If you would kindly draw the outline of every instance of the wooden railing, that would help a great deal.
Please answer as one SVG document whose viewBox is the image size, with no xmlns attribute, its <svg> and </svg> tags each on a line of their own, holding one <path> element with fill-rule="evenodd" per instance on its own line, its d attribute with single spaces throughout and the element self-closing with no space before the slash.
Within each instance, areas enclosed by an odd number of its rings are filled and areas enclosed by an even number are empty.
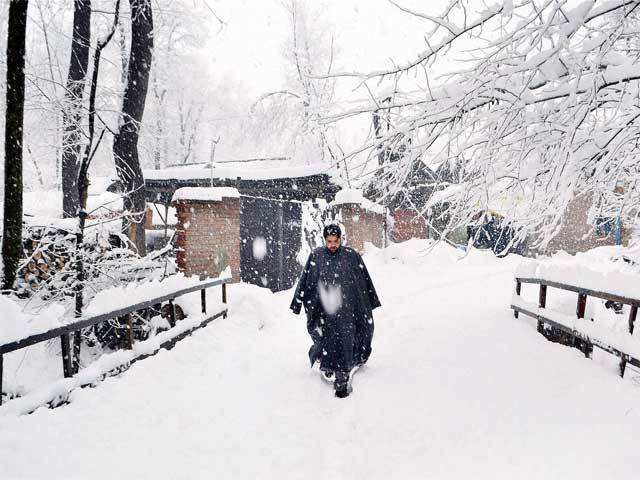
<svg viewBox="0 0 640 480">
<path fill-rule="evenodd" d="M 579 348 L 587 358 L 590 358 L 594 346 L 620 358 L 619 369 L 620 376 L 623 377 L 628 363 L 640 368 L 640 360 L 620 345 L 612 345 L 607 341 L 570 326 L 557 319 L 565 315 L 547 308 L 547 287 L 578 293 L 575 319 L 584 319 L 587 297 L 594 297 L 630 306 L 627 328 L 629 336 L 633 335 L 640 300 L 621 296 L 613 293 L 593 290 L 572 285 L 555 282 L 537 278 L 531 278 L 517 277 L 514 301 L 511 306 L 514 311 L 514 315 L 517 319 L 519 312 L 538 320 L 537 330 L 548 339 Z M 535 304 L 530 304 L 520 299 L 522 284 L 539 284 L 539 290 L 537 308 Z M 545 323 L 551 327 L 551 333 L 545 327 Z"/>
<path fill-rule="evenodd" d="M 128 349 L 133 349 L 134 341 L 132 315 L 135 312 L 152 307 L 169 301 L 169 323 L 172 328 L 176 325 L 176 317 L 174 301 L 177 297 L 190 293 L 201 291 L 201 311 L 205 315 L 207 310 L 206 297 L 206 289 L 218 286 L 222 286 L 222 303 L 226 305 L 227 301 L 227 284 L 232 280 L 228 278 L 220 278 L 213 280 L 205 280 L 196 285 L 122 308 L 97 315 L 79 319 L 72 323 L 5 344 L 0 345 L 0 406 L 2 402 L 3 355 L 12 352 L 59 337 L 61 342 L 63 377 L 71 377 L 78 371 L 78 365 L 73 365 L 70 338 L 70 334 L 79 334 L 82 329 L 96 325 L 109 320 L 119 318 L 124 320 L 125 327 L 128 335 L 126 341 Z M 206 318 L 196 326 L 185 331 L 161 344 L 160 348 L 170 349 L 174 344 L 194 331 L 205 326 L 212 321 L 220 317 L 226 318 L 228 314 L 228 308 L 224 309 Z M 149 356 L 149 354 L 141 354 L 130 362 L 140 360 Z"/>
</svg>

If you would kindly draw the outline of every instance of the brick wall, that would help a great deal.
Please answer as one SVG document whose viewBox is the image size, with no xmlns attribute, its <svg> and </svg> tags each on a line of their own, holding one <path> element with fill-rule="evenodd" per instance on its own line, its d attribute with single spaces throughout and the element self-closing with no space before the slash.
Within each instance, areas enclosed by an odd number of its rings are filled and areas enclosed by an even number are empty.
<svg viewBox="0 0 640 480">
<path fill-rule="evenodd" d="M 593 248 L 601 246 L 614 245 L 615 241 L 614 235 L 600 236 L 596 235 L 592 230 L 592 226 L 588 221 L 588 215 L 592 202 L 592 197 L 589 195 L 580 195 L 572 200 L 569 204 L 563 218 L 563 223 L 558 234 L 549 244 L 545 252 L 549 254 L 562 250 L 572 254 L 579 252 L 583 252 Z M 623 230 L 623 237 L 626 237 L 627 232 Z"/>
<path fill-rule="evenodd" d="M 392 237 L 395 242 L 401 242 L 416 238 L 423 239 L 428 238 L 428 231 L 426 221 L 421 216 L 417 216 L 416 211 L 404 210 L 397 210 L 392 213 L 394 223 Z"/>
<path fill-rule="evenodd" d="M 178 221 L 176 232 L 177 262 L 178 269 L 184 272 L 187 276 L 196 275 L 203 277 L 217 277 L 227 266 L 231 267 L 234 281 L 239 281 L 240 277 L 240 198 L 222 198 L 222 201 L 198 200 L 177 200 L 174 204 Z"/>
<path fill-rule="evenodd" d="M 364 251 L 364 246 L 365 242 L 369 242 L 380 248 L 384 247 L 386 223 L 385 215 L 367 210 L 363 208 L 358 204 L 352 203 L 346 203 L 334 206 L 336 218 L 339 218 L 345 229 L 346 245 L 351 247 L 360 252 Z"/>
</svg>

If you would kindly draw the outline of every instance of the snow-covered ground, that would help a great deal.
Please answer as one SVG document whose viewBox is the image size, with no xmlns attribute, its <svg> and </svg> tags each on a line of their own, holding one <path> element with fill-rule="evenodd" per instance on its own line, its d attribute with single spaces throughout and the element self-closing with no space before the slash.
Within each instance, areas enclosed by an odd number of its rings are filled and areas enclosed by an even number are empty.
<svg viewBox="0 0 640 480">
<path fill-rule="evenodd" d="M 2 478 L 102 478 L 365 479 L 464 478 L 485 479 L 634 479 L 640 471 L 637 441 L 640 430 L 640 374 L 630 370 L 624 380 L 616 376 L 615 361 L 598 355 L 594 361 L 586 360 L 579 351 L 547 342 L 527 318 L 514 319 L 509 309 L 517 258 L 497 259 L 491 255 L 475 251 L 462 260 L 460 253 L 442 244 L 425 257 L 423 242 L 413 241 L 367 254 L 365 258 L 384 306 L 377 311 L 373 355 L 367 367 L 355 375 L 353 395 L 343 400 L 334 398 L 331 388 L 308 367 L 307 350 L 309 344 L 303 316 L 294 317 L 288 310 L 291 292 L 276 294 L 250 285 L 234 285 L 229 288 L 230 315 L 179 343 L 171 352 L 163 352 L 92 389 L 75 390 L 69 405 L 53 410 L 43 408 L 28 416 L 0 416 L 0 470 Z"/>
</svg>

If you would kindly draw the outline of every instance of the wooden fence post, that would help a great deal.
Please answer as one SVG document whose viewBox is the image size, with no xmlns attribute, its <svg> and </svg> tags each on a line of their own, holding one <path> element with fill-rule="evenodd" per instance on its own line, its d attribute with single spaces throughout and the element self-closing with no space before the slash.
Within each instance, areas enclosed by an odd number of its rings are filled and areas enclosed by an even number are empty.
<svg viewBox="0 0 640 480">
<path fill-rule="evenodd" d="M 125 318 L 127 326 L 127 349 L 132 350 L 133 348 L 134 339 L 133 334 L 133 324 L 132 315 L 129 313 L 130 314 L 126 314 Z"/>
<path fill-rule="evenodd" d="M 540 284 L 539 295 L 539 300 L 538 304 L 539 308 L 546 308 L 547 286 L 548 285 Z M 539 319 L 537 325 L 537 330 L 539 333 L 543 333 L 544 329 L 543 322 Z"/>
<path fill-rule="evenodd" d="M 63 374 L 65 378 L 69 378 L 73 375 L 73 371 L 71 354 L 70 339 L 70 333 L 65 333 L 61 335 L 61 346 L 63 366 Z"/>
<path fill-rule="evenodd" d="M 226 311 L 227 297 L 227 292 L 226 283 L 223 283 L 222 286 L 222 301 L 224 305 L 225 303 L 225 309 Z M 227 314 L 225 310 L 225 314 L 224 312 L 223 317 L 225 319 L 227 318 Z"/>
<path fill-rule="evenodd" d="M 202 289 L 201 292 L 201 299 L 202 313 L 206 313 L 206 289 Z"/>
<path fill-rule="evenodd" d="M 577 317 L 581 319 L 584 318 L 586 307 L 586 305 L 587 295 L 583 293 L 579 293 L 578 298 L 576 313 Z"/>
<path fill-rule="evenodd" d="M 628 324 L 629 322 L 629 331 L 630 335 L 633 335 L 634 331 L 634 326 L 636 319 L 637 315 L 638 307 L 637 305 L 632 305 L 630 310 L 629 319 Z"/>
<path fill-rule="evenodd" d="M 624 373 L 625 375 L 627 361 L 626 357 L 624 353 L 621 354 L 621 359 L 619 363 L 619 374 L 621 378 L 624 378 Z"/>
<path fill-rule="evenodd" d="M 176 323 L 175 305 L 174 304 L 173 299 L 169 301 L 169 307 L 170 313 L 169 311 L 170 317 L 169 322 L 171 327 L 175 327 Z"/>
<path fill-rule="evenodd" d="M 521 295 L 521 285 L 522 285 L 519 279 L 516 279 L 516 295 L 519 296 Z M 519 317 L 519 312 L 516 310 L 514 310 L 514 317 L 517 318 Z"/>
<path fill-rule="evenodd" d="M 4 355 L 0 354 L 0 405 L 2 405 L 2 395 L 3 377 L 3 356 Z"/>
<path fill-rule="evenodd" d="M 633 335 L 634 330 L 635 322 L 637 315 L 638 305 L 632 305 L 630 311 L 628 320 L 628 324 L 629 334 Z M 619 374 L 623 379 L 626 369 L 627 361 L 628 361 L 624 353 L 621 353 L 621 359 L 619 365 Z"/>
<path fill-rule="evenodd" d="M 582 319 L 584 318 L 586 307 L 587 295 L 583 293 L 579 293 L 578 297 L 577 306 L 576 312 L 577 318 Z M 579 340 L 580 348 L 584 354 L 586 358 L 590 358 L 593 348 L 589 341 L 585 340 Z M 574 336 L 574 343 L 576 339 Z"/>
<path fill-rule="evenodd" d="M 79 369 L 80 360 L 81 344 L 81 337 L 82 331 L 78 330 L 73 333 L 73 347 L 72 364 L 72 368 L 73 374 L 78 373 Z"/>
</svg>

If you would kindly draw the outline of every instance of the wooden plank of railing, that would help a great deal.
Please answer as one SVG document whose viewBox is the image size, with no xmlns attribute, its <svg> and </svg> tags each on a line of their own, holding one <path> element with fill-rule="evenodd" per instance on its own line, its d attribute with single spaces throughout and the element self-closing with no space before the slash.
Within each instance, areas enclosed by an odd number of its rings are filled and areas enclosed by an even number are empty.
<svg viewBox="0 0 640 480">
<path fill-rule="evenodd" d="M 74 365 L 71 350 L 70 334 L 75 332 L 79 333 L 83 328 L 89 327 L 110 319 L 123 316 L 126 321 L 128 333 L 127 344 L 128 349 L 133 349 L 133 326 L 131 313 L 169 300 L 170 304 L 171 326 L 175 326 L 175 309 L 173 301 L 177 297 L 200 290 L 202 303 L 203 313 L 206 313 L 206 288 L 222 285 L 222 291 L 223 303 L 227 304 L 226 284 L 232 278 L 222 278 L 203 283 L 177 291 L 123 308 L 80 320 L 68 325 L 30 336 L 24 339 L 0 345 L 0 406 L 2 402 L 3 364 L 3 354 L 12 352 L 60 336 L 63 367 L 63 374 L 65 378 L 72 377 L 77 371 L 78 365 Z M 204 321 L 198 328 L 219 317 L 227 318 L 228 308 Z"/>
<path fill-rule="evenodd" d="M 637 315 L 638 308 L 636 305 L 632 305 L 629 314 L 628 322 L 628 326 L 629 334 L 633 336 L 634 330 L 635 322 Z M 630 359 L 630 357 L 626 356 L 621 356 L 621 359 L 619 365 L 620 376 L 623 377 L 626 369 L 626 366 Z"/>
<path fill-rule="evenodd" d="M 585 316 L 587 297 L 591 296 L 626 304 L 631 306 L 628 323 L 629 327 L 629 332 L 632 336 L 640 300 L 603 292 L 535 278 L 516 277 L 517 284 L 516 291 L 519 297 L 521 290 L 521 283 L 540 284 L 538 307 L 546 308 L 547 286 L 579 293 L 576 307 L 576 317 L 582 320 Z M 543 323 L 547 323 L 571 335 L 575 346 L 579 347 L 589 359 L 594 346 L 620 357 L 620 362 L 619 366 L 620 376 L 624 376 L 627 362 L 640 368 L 640 361 L 629 355 L 596 339 L 591 338 L 537 313 L 532 312 L 516 305 L 512 305 L 515 314 L 522 313 L 538 320 L 538 331 L 542 333 Z"/>
<path fill-rule="evenodd" d="M 66 333 L 70 333 L 102 322 L 113 318 L 120 317 L 132 312 L 153 306 L 153 305 L 174 299 L 174 298 L 206 288 L 221 285 L 225 288 L 225 284 L 232 280 L 229 278 L 215 280 L 187 288 L 126 307 L 94 316 L 82 319 L 73 323 L 44 332 L 27 337 L 27 338 L 5 344 L 0 346 L 0 354 L 8 353 L 29 346 L 54 338 L 59 337 Z"/>
<path fill-rule="evenodd" d="M 170 326 L 173 327 L 176 325 L 176 312 L 175 305 L 173 301 L 173 299 L 169 300 L 169 317 L 170 315 L 169 322 Z"/>
<path fill-rule="evenodd" d="M 227 287 L 226 283 L 222 285 L 222 300 L 223 304 L 227 305 Z M 224 313 L 223 318 L 227 319 L 227 314 L 225 310 L 225 315 Z"/>
<path fill-rule="evenodd" d="M 636 359 L 617 349 L 601 342 L 595 339 L 591 339 L 583 334 L 549 318 L 521 307 L 512 304 L 512 309 L 517 310 L 521 313 L 549 324 L 569 334 L 591 342 L 596 346 L 601 349 L 619 357 L 626 356 L 629 363 L 640 368 L 640 360 Z"/>
<path fill-rule="evenodd" d="M 546 308 L 547 289 L 547 285 L 541 284 L 540 283 L 539 296 L 539 308 Z M 544 326 L 542 321 L 538 320 L 537 325 L 537 330 L 539 333 L 543 333 Z"/>
<path fill-rule="evenodd" d="M 72 360 L 70 344 L 70 333 L 66 332 L 68 333 L 64 333 L 60 336 L 61 340 L 61 348 L 63 367 L 63 374 L 65 378 L 69 378 L 73 375 Z"/>
<path fill-rule="evenodd" d="M 576 317 L 582 320 L 585 316 L 587 297 L 586 293 L 579 293 L 577 302 L 576 311 Z M 593 348 L 591 344 L 588 340 L 581 340 L 579 346 L 581 351 L 584 353 L 585 357 L 590 358 Z M 574 335 L 574 339 L 576 338 Z"/>
<path fill-rule="evenodd" d="M 125 316 L 125 319 L 127 327 L 127 341 L 126 348 L 132 351 L 134 342 L 133 327 L 133 323 L 132 314 L 130 313 Z"/>
<path fill-rule="evenodd" d="M 633 305 L 630 310 L 628 325 L 629 325 L 629 332 L 632 336 L 634 332 L 634 327 L 637 315 L 638 309 L 637 305 Z"/>
<path fill-rule="evenodd" d="M 4 355 L 0 354 L 0 405 L 2 405 L 2 399 L 3 373 L 3 356 Z"/>
<path fill-rule="evenodd" d="M 609 293 L 571 285 L 542 279 L 526 277 L 520 277 L 516 279 L 522 283 L 535 284 L 544 284 L 551 287 L 578 293 L 582 293 L 590 297 L 594 297 L 630 305 L 640 306 L 640 300 Z"/>
</svg>

